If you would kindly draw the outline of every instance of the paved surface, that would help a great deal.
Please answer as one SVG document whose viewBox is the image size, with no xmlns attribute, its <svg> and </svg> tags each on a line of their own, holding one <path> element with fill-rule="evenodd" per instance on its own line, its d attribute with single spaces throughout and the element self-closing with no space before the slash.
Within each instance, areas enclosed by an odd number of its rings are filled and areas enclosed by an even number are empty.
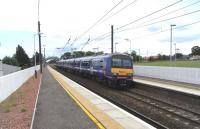
<svg viewBox="0 0 200 129">
<path fill-rule="evenodd" d="M 92 92 L 84 87 L 65 76 L 60 73 L 49 67 L 48 67 L 50 71 L 57 81 L 59 81 L 61 85 L 64 89 L 75 97 L 81 104 L 84 107 L 90 112 L 92 116 L 94 116 L 98 122 L 94 122 L 96 123 L 100 123 L 102 128 L 109 129 L 155 129 L 154 127 L 148 124 L 142 120 L 136 117 L 120 108 L 106 100 Z"/>
<path fill-rule="evenodd" d="M 97 128 L 95 124 L 89 119 L 87 115 L 82 112 L 82 111 L 76 104 L 66 93 L 60 85 L 51 75 L 47 69 L 45 68 L 44 70 L 41 87 L 38 100 L 36 112 L 34 121 L 33 125 L 33 129 L 95 129 Z"/>
<path fill-rule="evenodd" d="M 159 79 L 146 77 L 136 76 L 135 75 L 133 80 L 136 82 L 147 84 L 154 86 L 160 87 L 173 90 L 186 93 L 194 95 L 200 96 L 200 89 L 199 85 L 184 83 L 171 81 Z"/>
</svg>

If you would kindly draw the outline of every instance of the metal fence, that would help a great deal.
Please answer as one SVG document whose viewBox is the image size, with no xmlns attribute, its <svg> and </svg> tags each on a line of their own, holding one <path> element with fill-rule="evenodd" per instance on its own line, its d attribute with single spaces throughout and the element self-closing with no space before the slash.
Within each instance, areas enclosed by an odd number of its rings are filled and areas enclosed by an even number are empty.
<svg viewBox="0 0 200 129">
<path fill-rule="evenodd" d="M 173 81 L 189 83 L 194 84 L 200 84 L 200 68 L 192 68 L 174 67 L 165 67 L 147 66 L 134 66 L 135 73 L 134 74 L 138 76 L 140 76 L 156 78 L 168 80 L 172 80 Z"/>
<path fill-rule="evenodd" d="M 25 82 L 32 76 L 34 75 L 35 67 L 32 67 L 30 68 L 16 72 L 0 77 L 0 102 L 1 102 L 5 99 L 15 91 Z M 39 66 L 38 67 L 37 65 L 36 70 L 39 70 Z"/>
</svg>

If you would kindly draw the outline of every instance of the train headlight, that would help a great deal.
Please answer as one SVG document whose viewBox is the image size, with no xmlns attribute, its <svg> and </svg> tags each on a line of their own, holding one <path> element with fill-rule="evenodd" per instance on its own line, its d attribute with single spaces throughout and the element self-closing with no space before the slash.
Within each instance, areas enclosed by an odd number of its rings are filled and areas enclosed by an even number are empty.
<svg viewBox="0 0 200 129">
<path fill-rule="evenodd" d="M 113 76 L 117 76 L 117 73 L 112 73 Z"/>
</svg>

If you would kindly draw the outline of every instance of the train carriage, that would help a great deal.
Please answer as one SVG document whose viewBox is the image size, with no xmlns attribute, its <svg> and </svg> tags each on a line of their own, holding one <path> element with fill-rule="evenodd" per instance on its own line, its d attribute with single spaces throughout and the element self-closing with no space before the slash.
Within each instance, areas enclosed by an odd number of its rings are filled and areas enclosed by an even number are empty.
<svg viewBox="0 0 200 129">
<path fill-rule="evenodd" d="M 129 55 L 117 53 L 113 54 L 107 54 L 96 56 L 85 57 L 79 58 L 70 59 L 58 61 L 56 64 L 56 66 L 60 68 L 61 67 L 65 69 L 67 69 L 74 72 L 79 73 L 82 75 L 90 77 L 97 78 L 98 80 L 107 82 L 110 86 L 119 87 L 125 87 L 129 86 L 132 82 L 133 74 L 133 63 L 132 59 Z"/>
</svg>

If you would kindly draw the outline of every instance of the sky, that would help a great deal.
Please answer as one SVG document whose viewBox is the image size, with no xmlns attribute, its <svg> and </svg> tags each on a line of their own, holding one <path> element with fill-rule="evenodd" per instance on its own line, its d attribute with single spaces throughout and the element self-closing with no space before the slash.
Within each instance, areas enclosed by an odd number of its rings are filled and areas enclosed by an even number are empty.
<svg viewBox="0 0 200 129">
<path fill-rule="evenodd" d="M 42 42 L 42 51 L 45 44 L 46 56 L 58 56 L 65 52 L 74 50 L 95 51 L 103 51 L 107 53 L 111 52 L 111 40 L 110 33 L 112 24 L 114 27 L 114 49 L 116 45 L 116 52 L 130 52 L 130 50 L 134 50 L 144 56 L 163 54 L 169 55 L 170 51 L 170 25 L 175 24 L 172 31 L 173 53 L 175 52 L 174 43 L 181 53 L 186 54 L 191 53 L 191 48 L 196 45 L 200 47 L 200 10 L 200 1 L 196 0 L 153 0 L 149 1 L 145 0 L 40 0 L 39 19 L 41 24 Z M 35 39 L 36 49 L 38 52 L 37 22 L 38 20 L 38 0 L 0 0 L 0 58 L 13 55 L 18 44 L 22 46 L 30 58 L 34 53 L 34 37 Z M 103 39 L 102 35 L 107 33 L 107 35 Z M 164 7 L 174 4 L 174 5 L 167 8 Z M 65 49 L 56 49 L 58 48 L 62 48 L 66 45 Z M 83 46 L 89 39 L 89 43 Z M 131 22 L 133 24 L 126 25 Z"/>
</svg>

